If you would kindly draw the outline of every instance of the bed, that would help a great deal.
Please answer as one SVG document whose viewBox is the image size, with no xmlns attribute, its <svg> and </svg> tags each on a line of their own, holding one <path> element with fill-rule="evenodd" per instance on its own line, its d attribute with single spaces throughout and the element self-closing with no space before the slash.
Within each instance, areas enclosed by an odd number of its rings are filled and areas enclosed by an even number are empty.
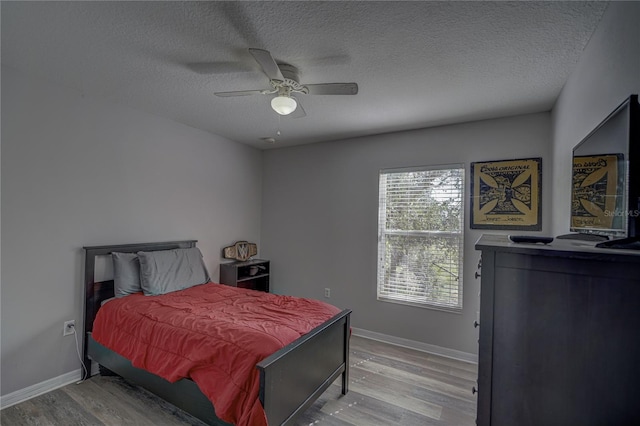
<svg viewBox="0 0 640 426">
<path fill-rule="evenodd" d="M 341 377 L 342 395 L 348 392 L 349 361 L 350 310 L 343 310 L 294 341 L 258 362 L 255 367 L 259 372 L 259 399 L 269 425 L 292 425 L 297 416 L 303 412 L 337 379 Z M 208 424 L 215 425 L 225 425 L 229 424 L 217 417 L 213 405 L 194 381 L 188 378 L 181 379 L 172 383 L 143 369 L 134 367 L 129 360 L 100 344 L 93 337 L 94 322 L 102 303 L 114 296 L 114 285 L 113 280 L 95 282 L 96 258 L 109 255 L 113 252 L 132 253 L 195 247 L 196 240 L 182 241 L 85 247 L 84 295 L 85 311 L 83 342 L 83 363 L 87 371 L 91 371 L 91 361 L 98 363 L 103 370 L 113 372 L 134 383 L 143 387 Z"/>
</svg>

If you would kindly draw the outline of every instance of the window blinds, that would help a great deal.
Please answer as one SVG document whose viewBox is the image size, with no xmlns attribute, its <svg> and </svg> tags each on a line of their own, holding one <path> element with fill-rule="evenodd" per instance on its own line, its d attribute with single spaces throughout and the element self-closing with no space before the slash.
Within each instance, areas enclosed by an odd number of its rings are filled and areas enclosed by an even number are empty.
<svg viewBox="0 0 640 426">
<path fill-rule="evenodd" d="M 385 170 L 380 172 L 379 200 L 378 265 L 378 299 L 455 311 L 462 310 L 462 274 L 464 215 L 464 167 L 459 164 L 415 169 Z"/>
</svg>

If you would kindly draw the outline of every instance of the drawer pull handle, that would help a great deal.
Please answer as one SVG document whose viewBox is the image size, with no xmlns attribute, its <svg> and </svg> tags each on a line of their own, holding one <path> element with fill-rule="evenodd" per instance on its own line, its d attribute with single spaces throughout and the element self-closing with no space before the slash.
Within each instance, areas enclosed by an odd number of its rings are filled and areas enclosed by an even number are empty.
<svg viewBox="0 0 640 426">
<path fill-rule="evenodd" d="M 477 278 L 481 277 L 481 273 L 480 275 L 476 270 L 475 275 L 475 279 L 479 279 Z"/>
<path fill-rule="evenodd" d="M 472 394 L 474 394 L 478 393 L 478 389 L 474 386 L 473 388 L 472 386 Z"/>
<path fill-rule="evenodd" d="M 480 324 L 476 319 L 473 324 L 475 329 L 476 328 L 480 325 Z"/>
</svg>

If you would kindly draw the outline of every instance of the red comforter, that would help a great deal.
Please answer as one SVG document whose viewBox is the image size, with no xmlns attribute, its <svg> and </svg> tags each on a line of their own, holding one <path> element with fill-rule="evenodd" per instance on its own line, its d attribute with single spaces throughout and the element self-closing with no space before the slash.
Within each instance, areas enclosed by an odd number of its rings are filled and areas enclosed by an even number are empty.
<svg viewBox="0 0 640 426">
<path fill-rule="evenodd" d="M 266 417 L 259 399 L 259 372 L 255 366 L 260 361 L 308 332 L 318 325 L 340 312 L 338 308 L 319 301 L 271 294 L 210 283 L 159 296 L 145 296 L 140 293 L 113 300 L 105 304 L 99 311 L 93 326 L 93 337 L 97 342 L 130 360 L 135 367 L 142 368 L 171 382 L 190 377 L 213 403 L 217 416 L 232 424 L 256 426 L 266 425 Z"/>
</svg>

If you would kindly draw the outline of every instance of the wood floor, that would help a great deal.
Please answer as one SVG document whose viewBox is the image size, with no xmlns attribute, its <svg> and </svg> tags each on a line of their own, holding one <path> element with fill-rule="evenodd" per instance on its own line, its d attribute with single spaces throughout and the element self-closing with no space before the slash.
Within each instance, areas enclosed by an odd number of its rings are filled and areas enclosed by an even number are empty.
<svg viewBox="0 0 640 426">
<path fill-rule="evenodd" d="M 476 365 L 354 336 L 351 341 L 350 376 L 350 391 L 345 397 L 340 394 L 339 380 L 327 390 L 297 422 L 298 426 L 325 425 L 345 426 L 352 425 L 377 425 L 416 426 L 429 425 L 452 426 L 475 426 L 476 397 L 470 392 L 477 376 Z M 0 422 L 3 426 L 16 425 L 155 425 L 204 425 L 200 421 L 149 393 L 118 378 L 96 376 L 80 384 L 72 384 L 0 411 Z"/>
</svg>

